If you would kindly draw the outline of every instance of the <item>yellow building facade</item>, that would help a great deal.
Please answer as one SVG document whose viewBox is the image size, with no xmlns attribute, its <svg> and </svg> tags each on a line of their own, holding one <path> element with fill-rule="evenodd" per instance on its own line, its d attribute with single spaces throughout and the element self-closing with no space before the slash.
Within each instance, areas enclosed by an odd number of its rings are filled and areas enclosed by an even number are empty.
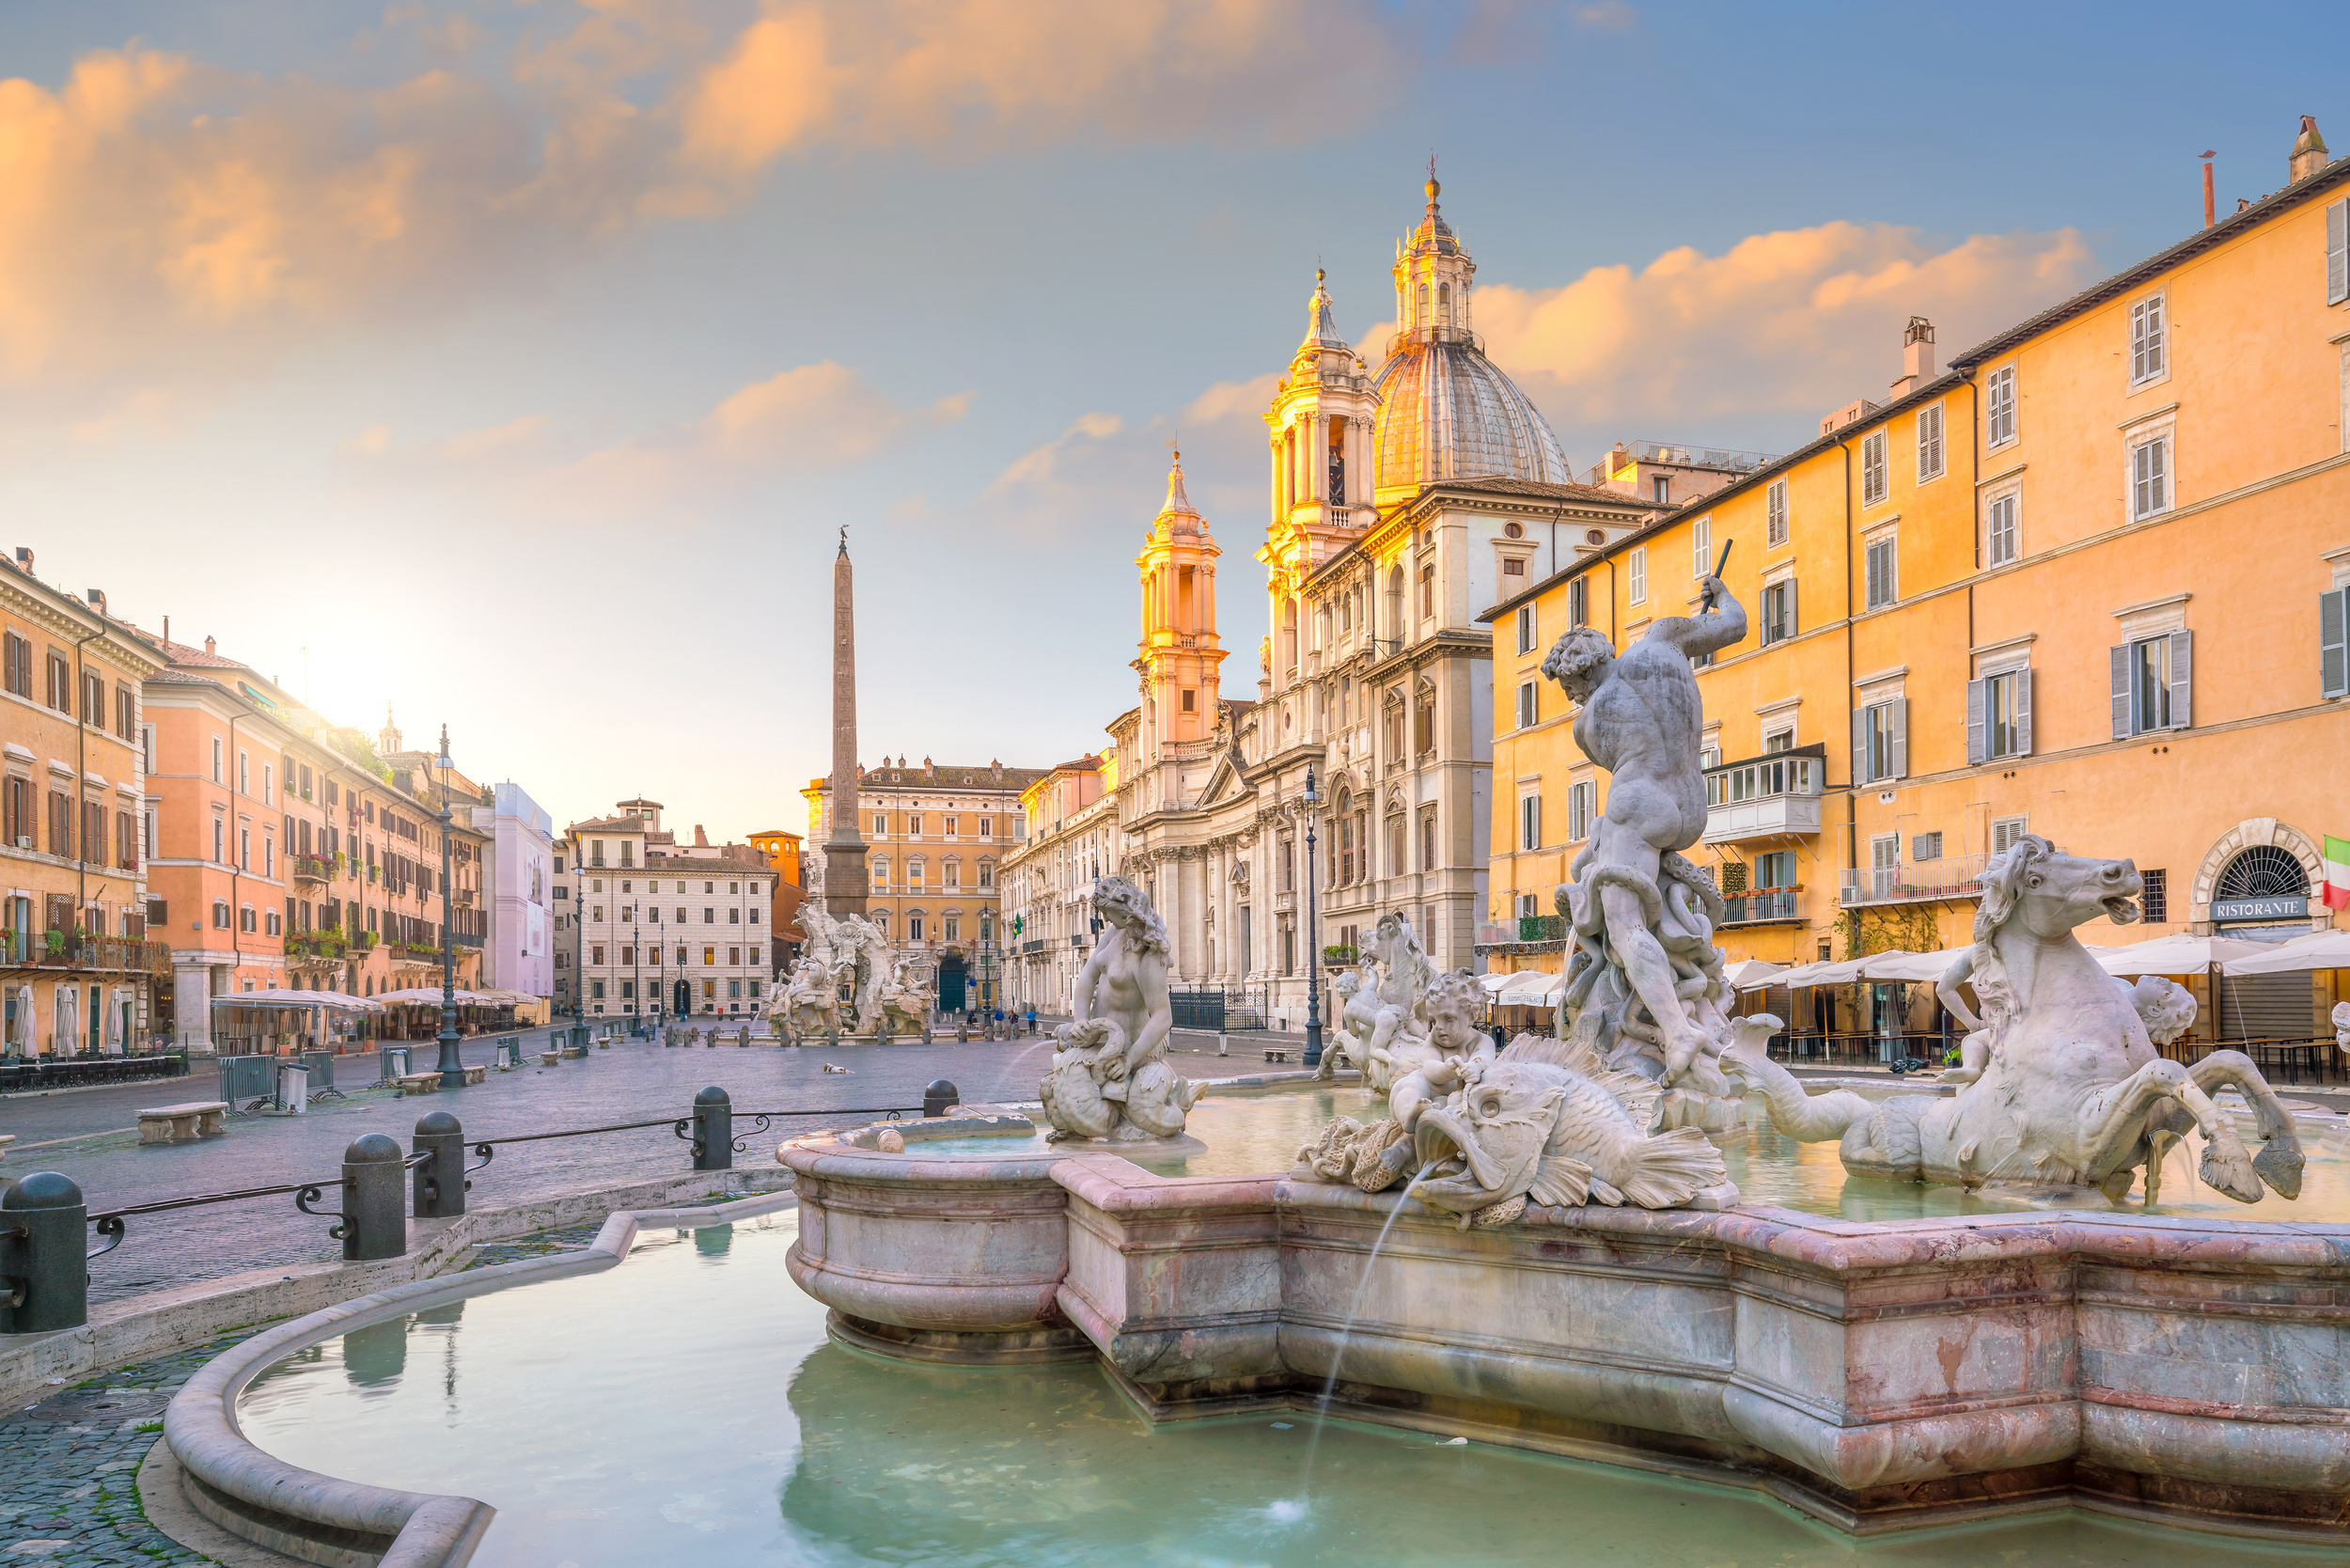
<svg viewBox="0 0 2350 1568">
<path fill-rule="evenodd" d="M 1605 804 L 1606 781 L 1574 746 L 1567 699 L 1538 667 L 1577 611 L 1624 648 L 1656 618 L 1694 612 L 1698 578 L 1730 546 L 1725 581 L 1748 612 L 1749 635 L 1700 670 L 1709 796 L 1707 834 L 1691 855 L 1713 869 L 1731 905 L 1717 939 L 1731 955 L 1794 964 L 1898 947 L 1920 952 L 1967 940 L 1983 860 L 2025 830 L 2083 854 L 2133 856 L 2149 882 L 2145 925 L 2082 934 L 2108 946 L 2181 931 L 2270 939 L 2323 928 L 2323 836 L 2350 836 L 2350 159 L 2326 162 L 2304 141 L 2285 189 L 1935 368 L 1932 327 L 1913 321 L 1904 374 L 1883 402 L 1862 400 L 1823 420 L 1822 435 L 1490 610 L 1496 687 L 1534 686 L 1533 706 L 1496 691 L 1493 895 L 1480 947 L 1498 967 L 1559 967 L 1551 896 Z M 2315 1031 L 2289 993 L 2306 975 L 2285 978 L 2258 1033 Z M 2330 1001 L 2339 981 L 2321 973 L 2305 1001 Z"/>
</svg>

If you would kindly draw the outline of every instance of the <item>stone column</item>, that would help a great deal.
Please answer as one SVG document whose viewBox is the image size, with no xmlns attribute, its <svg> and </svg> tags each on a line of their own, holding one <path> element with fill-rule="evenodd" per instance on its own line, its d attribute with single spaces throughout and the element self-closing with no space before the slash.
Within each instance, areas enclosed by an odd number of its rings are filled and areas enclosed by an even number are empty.
<svg viewBox="0 0 2350 1568">
<path fill-rule="evenodd" d="M 833 765 L 830 832 L 824 848 L 826 912 L 837 918 L 866 914 L 870 883 L 866 863 L 867 848 L 861 837 L 857 787 L 855 687 L 852 562 L 847 553 L 844 528 L 835 566 L 833 674 Z"/>
</svg>

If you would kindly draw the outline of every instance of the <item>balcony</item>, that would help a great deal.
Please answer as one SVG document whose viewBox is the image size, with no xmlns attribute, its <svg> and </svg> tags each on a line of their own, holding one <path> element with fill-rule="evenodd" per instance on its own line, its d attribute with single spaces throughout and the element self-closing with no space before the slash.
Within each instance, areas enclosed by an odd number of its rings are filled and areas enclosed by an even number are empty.
<svg viewBox="0 0 2350 1568">
<path fill-rule="evenodd" d="M 1779 923 L 1804 923 L 1806 918 L 1801 910 L 1802 887 L 1774 887 L 1756 889 L 1743 894 L 1726 897 L 1726 906 L 1721 927 L 1762 925 Z"/>
<path fill-rule="evenodd" d="M 1825 746 L 1818 745 L 1705 770 L 1708 808 L 1702 842 L 1716 844 L 1818 834 L 1821 823 L 1821 797 L 1825 777 Z"/>
<path fill-rule="evenodd" d="M 346 939 L 338 930 L 320 930 L 290 934 L 285 940 L 285 953 L 291 961 L 339 962 L 345 953 Z"/>
<path fill-rule="evenodd" d="M 1974 899 L 1980 896 L 1980 877 L 1990 856 L 1981 854 L 1888 866 L 1848 870 L 1843 872 L 1840 902 L 1844 908 Z"/>
<path fill-rule="evenodd" d="M 1538 952 L 1561 950 L 1568 935 L 1566 917 L 1559 915 L 1522 916 L 1499 922 L 1483 924 L 1479 927 L 1474 949 L 1479 952 Z"/>
<path fill-rule="evenodd" d="M 11 967 L 75 973 L 103 973 L 160 976 L 169 974 L 170 948 L 162 942 L 86 936 L 61 931 L 33 932 L 0 930 L 0 963 Z"/>
<path fill-rule="evenodd" d="M 326 858 L 306 855 L 291 856 L 291 876 L 298 882 L 326 883 L 336 875 L 334 864 Z"/>
</svg>

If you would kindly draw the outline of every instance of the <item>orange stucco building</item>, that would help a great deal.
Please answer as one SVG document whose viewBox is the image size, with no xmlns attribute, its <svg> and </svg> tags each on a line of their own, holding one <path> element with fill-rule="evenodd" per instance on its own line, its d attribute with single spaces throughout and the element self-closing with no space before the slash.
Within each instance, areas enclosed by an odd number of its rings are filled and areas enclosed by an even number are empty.
<svg viewBox="0 0 2350 1568">
<path fill-rule="evenodd" d="M 1538 666 L 1576 612 L 1625 647 L 1656 618 L 1693 612 L 1698 576 L 1732 545 L 1725 580 L 1749 614 L 1749 635 L 1701 669 L 1710 814 L 1698 858 L 1714 869 L 1731 906 L 1718 938 L 1730 954 L 1794 964 L 1897 947 L 1924 951 L 1966 940 L 1983 860 L 2025 830 L 2080 853 L 2133 856 L 2149 882 L 2144 926 L 2082 933 L 2110 946 L 2179 930 L 2273 939 L 2325 926 L 2320 850 L 2326 832 L 2350 837 L 2350 160 L 2332 160 L 2307 121 L 2284 189 L 1935 368 L 1933 328 L 1912 321 L 1903 374 L 1883 400 L 1861 400 L 1822 421 L 1821 435 L 1494 607 L 1496 728 L 1493 893 L 1481 947 L 1500 967 L 1558 967 L 1551 897 L 1605 802 L 1606 780 L 1574 747 L 1565 697 Z M 2245 1032 L 2308 1034 L 2342 981 L 2321 971 L 2244 990 Z"/>
</svg>

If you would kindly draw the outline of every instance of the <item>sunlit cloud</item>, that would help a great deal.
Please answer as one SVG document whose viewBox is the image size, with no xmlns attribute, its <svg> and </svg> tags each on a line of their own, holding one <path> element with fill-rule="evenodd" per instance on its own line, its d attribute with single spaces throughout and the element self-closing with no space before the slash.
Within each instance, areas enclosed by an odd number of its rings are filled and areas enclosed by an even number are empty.
<svg viewBox="0 0 2350 1568">
<path fill-rule="evenodd" d="M 591 448 L 541 416 L 528 416 L 435 441 L 400 445 L 387 425 L 369 426 L 337 453 L 337 470 L 349 482 L 370 488 L 429 486 L 472 494 L 477 499 L 546 517 L 583 521 L 618 521 L 694 516 L 756 485 L 855 467 L 904 436 L 955 423 L 966 414 L 975 394 L 961 391 L 921 407 L 903 407 L 848 366 L 824 360 L 739 387 L 701 416 L 607 446 Z"/>
<path fill-rule="evenodd" d="M 1912 314 L 1934 321 L 1943 359 L 2089 283 L 2095 274 L 2093 258 L 2077 231 L 1972 236 L 1955 244 L 1938 243 L 1917 229 L 1886 224 L 1834 223 L 1748 237 L 1717 257 L 1678 247 L 1639 269 L 1626 265 L 1594 268 L 1563 288 L 1480 285 L 1473 306 L 1489 352 L 1534 398 L 1580 464 L 1615 440 L 1643 437 L 1733 441 L 1759 428 L 1786 428 L 1862 396 L 1881 399 L 1899 370 L 1902 328 Z"/>
</svg>

